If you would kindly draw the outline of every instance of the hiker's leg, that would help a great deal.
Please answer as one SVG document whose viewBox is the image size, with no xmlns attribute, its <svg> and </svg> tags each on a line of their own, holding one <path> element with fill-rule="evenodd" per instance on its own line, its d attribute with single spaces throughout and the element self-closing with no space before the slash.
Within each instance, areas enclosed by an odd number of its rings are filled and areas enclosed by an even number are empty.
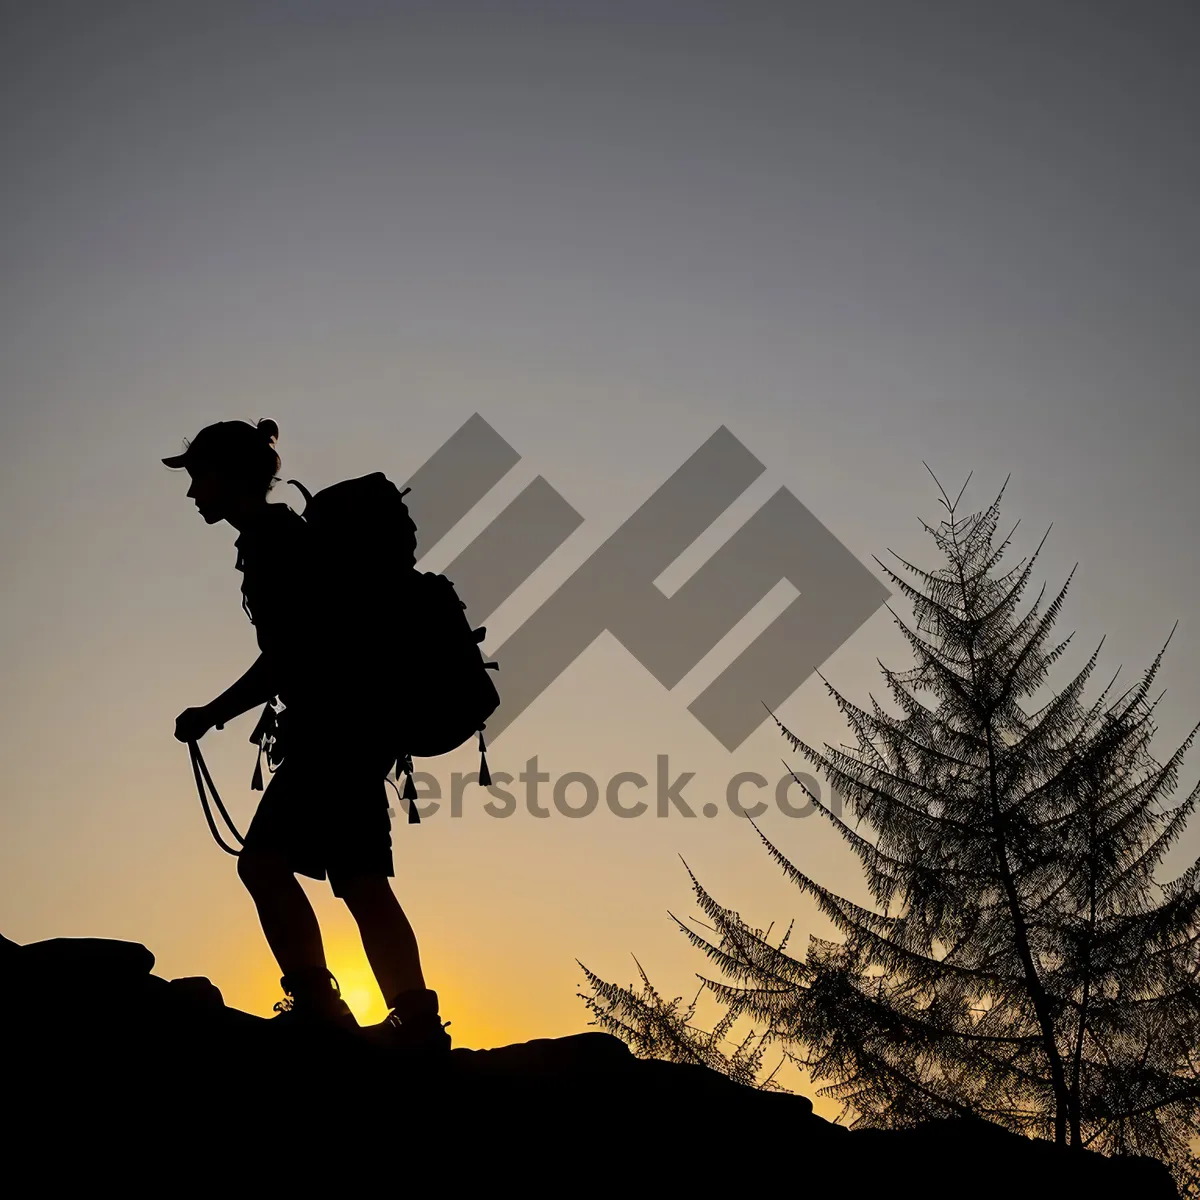
<svg viewBox="0 0 1200 1200">
<path fill-rule="evenodd" d="M 238 873 L 254 901 L 263 931 L 283 975 L 287 976 L 327 967 L 318 921 L 309 899 L 283 856 L 270 851 L 243 851 L 238 861 Z"/>
<path fill-rule="evenodd" d="M 372 876 L 339 881 L 338 893 L 345 901 L 358 926 L 366 954 L 382 993 L 389 1006 L 399 994 L 425 988 L 416 938 L 411 926 L 392 890 L 388 878 L 381 876 Z"/>
</svg>

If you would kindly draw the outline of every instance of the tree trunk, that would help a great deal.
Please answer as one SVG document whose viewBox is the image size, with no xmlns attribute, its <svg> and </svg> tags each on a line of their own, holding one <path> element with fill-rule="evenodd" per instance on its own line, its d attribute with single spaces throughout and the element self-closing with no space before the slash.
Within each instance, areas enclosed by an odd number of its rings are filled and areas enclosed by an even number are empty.
<svg viewBox="0 0 1200 1200">
<path fill-rule="evenodd" d="M 1067 1141 L 1067 1120 L 1070 1109 L 1070 1095 L 1063 1063 L 1057 1045 L 1047 996 L 1040 980 L 1029 945 L 1027 928 L 1009 863 L 1000 822 L 1000 812 L 996 776 L 993 731 L 989 717 L 986 730 L 989 777 L 989 796 L 997 865 L 1008 903 L 1013 924 L 1015 945 L 1038 1021 L 1044 1049 L 1047 1056 L 1055 1099 L 1055 1144 L 1065 1145 Z"/>
<path fill-rule="evenodd" d="M 1084 981 L 1080 1003 L 1077 1035 L 1072 1064 L 1069 1117 L 1071 1146 L 1082 1149 L 1081 1123 L 1082 1053 L 1088 1016 L 1091 989 L 1092 949 L 1096 918 L 1095 860 L 1089 857 L 1088 870 L 1088 894 L 1089 902 Z M 1089 805 L 1089 856 L 1096 840 L 1095 814 L 1093 806 Z"/>
</svg>

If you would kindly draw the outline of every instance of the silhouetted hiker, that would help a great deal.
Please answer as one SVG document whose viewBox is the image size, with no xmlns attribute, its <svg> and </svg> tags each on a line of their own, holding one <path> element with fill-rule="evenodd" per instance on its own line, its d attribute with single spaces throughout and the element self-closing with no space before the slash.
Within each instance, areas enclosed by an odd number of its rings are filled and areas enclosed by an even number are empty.
<svg viewBox="0 0 1200 1200">
<path fill-rule="evenodd" d="M 389 749 L 389 713 L 377 703 L 380 679 L 371 666 L 369 648 L 354 642 L 354 623 L 338 623 L 328 599 L 337 582 L 316 578 L 304 519 L 286 505 L 267 501 L 280 466 L 275 421 L 263 420 L 255 426 L 239 421 L 218 422 L 203 429 L 182 454 L 161 460 L 169 466 L 186 468 L 192 480 L 187 493 L 208 524 L 226 521 L 239 531 L 237 568 L 243 572 L 243 603 L 255 625 L 261 655 L 240 679 L 209 704 L 184 710 L 176 721 L 175 737 L 193 743 L 209 730 L 277 697 L 284 703 L 286 753 L 263 795 L 238 861 L 238 873 L 253 898 L 264 933 L 281 970 L 285 1000 L 275 1006 L 284 1022 L 357 1026 L 327 966 L 317 917 L 296 875 L 329 880 L 334 893 L 345 901 L 357 924 L 370 965 L 391 1011 L 383 1026 L 394 1044 L 422 1055 L 447 1051 L 451 1043 L 439 1016 L 437 994 L 425 987 L 415 935 L 388 882 L 393 874 L 390 819 L 385 779 L 397 755 Z"/>
</svg>

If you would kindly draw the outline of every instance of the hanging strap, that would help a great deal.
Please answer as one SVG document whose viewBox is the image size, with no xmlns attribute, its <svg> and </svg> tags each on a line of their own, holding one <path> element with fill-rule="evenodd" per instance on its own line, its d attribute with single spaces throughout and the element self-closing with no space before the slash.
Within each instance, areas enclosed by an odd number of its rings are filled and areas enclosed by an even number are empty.
<svg viewBox="0 0 1200 1200">
<path fill-rule="evenodd" d="M 240 850 L 229 845 L 222 837 L 213 816 L 208 793 L 211 793 L 211 799 L 239 847 L 244 846 L 244 840 L 238 831 L 220 797 L 204 760 L 197 742 L 193 741 L 187 743 L 194 776 L 207 824 L 214 839 L 223 850 L 234 856 L 239 856 Z"/>
<path fill-rule="evenodd" d="M 407 810 L 409 824 L 420 824 L 420 815 L 416 805 L 416 799 L 409 795 L 409 788 L 407 784 L 403 792 L 392 779 L 385 777 L 385 784 L 393 788 L 401 800 L 401 806 Z"/>
<path fill-rule="evenodd" d="M 413 777 L 414 771 L 411 755 L 406 752 L 399 756 L 396 766 L 397 780 L 402 772 L 406 774 L 406 779 L 402 797 L 406 804 L 409 824 L 420 824 L 420 815 L 416 803 L 419 798 Z"/>
<path fill-rule="evenodd" d="M 264 791 L 264 779 L 262 767 L 263 757 L 266 752 L 268 770 L 273 772 L 272 757 L 279 734 L 279 714 L 272 701 L 268 701 L 261 714 L 249 741 L 258 747 L 255 769 L 251 780 L 251 790 Z"/>
<path fill-rule="evenodd" d="M 482 725 L 478 733 L 478 747 L 480 754 L 480 765 L 478 782 L 481 787 L 488 788 L 492 787 L 492 781 L 486 758 L 486 747 Z"/>
</svg>

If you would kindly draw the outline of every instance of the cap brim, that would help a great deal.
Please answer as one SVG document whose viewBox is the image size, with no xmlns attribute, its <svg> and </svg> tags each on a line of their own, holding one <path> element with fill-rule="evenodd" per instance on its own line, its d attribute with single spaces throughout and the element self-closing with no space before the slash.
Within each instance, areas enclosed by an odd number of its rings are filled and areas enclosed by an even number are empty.
<svg viewBox="0 0 1200 1200">
<path fill-rule="evenodd" d="M 186 464 L 187 457 L 185 453 L 180 455 L 163 458 L 161 461 L 170 468 L 184 467 Z"/>
</svg>

